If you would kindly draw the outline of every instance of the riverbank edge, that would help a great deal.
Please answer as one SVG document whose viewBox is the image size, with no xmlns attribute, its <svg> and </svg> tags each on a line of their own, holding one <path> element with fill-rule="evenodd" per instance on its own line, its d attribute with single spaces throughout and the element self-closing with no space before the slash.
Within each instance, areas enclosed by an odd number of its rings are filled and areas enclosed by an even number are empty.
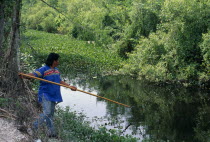
<svg viewBox="0 0 210 142">
<path fill-rule="evenodd" d="M 11 142 L 28 142 L 32 140 L 32 137 L 26 133 L 24 133 L 19 130 L 18 131 L 18 126 L 14 123 L 16 123 L 15 120 L 13 120 L 6 118 L 0 118 L 0 141 Z"/>
<path fill-rule="evenodd" d="M 6 106 L 2 106 L 2 104 L 4 104 L 1 99 L 1 109 L 0 121 L 0 140 L 12 142 L 33 142 L 37 140 L 38 139 L 44 142 L 47 141 L 51 141 L 48 136 L 47 138 L 46 128 L 42 127 L 38 133 L 34 133 L 31 128 L 31 124 L 38 115 L 39 112 L 40 114 L 40 108 L 36 105 L 39 103 L 31 103 L 31 107 L 33 107 L 33 116 L 27 116 L 24 112 L 19 109 L 15 109 L 11 110 L 6 108 Z M 131 136 L 124 136 L 126 137 L 121 136 L 114 132 L 115 133 L 106 130 L 105 128 L 101 128 L 101 130 L 95 130 L 94 128 L 90 127 L 86 121 L 84 121 L 84 115 L 80 114 L 78 116 L 76 112 L 72 112 L 67 108 L 62 108 L 62 109 L 58 107 L 56 110 L 55 117 L 55 126 L 57 122 L 58 123 L 60 123 L 55 127 L 57 127 L 57 131 L 60 132 L 59 137 L 59 139 L 52 141 L 58 141 L 62 140 L 63 141 L 73 139 L 73 141 L 84 141 L 84 138 L 88 137 L 89 141 L 93 138 L 93 139 L 97 139 L 100 140 L 106 138 L 109 140 L 118 139 L 123 142 L 125 141 L 126 142 L 131 140 L 131 142 L 136 142 L 136 139 Z M 28 117 L 30 118 L 26 121 L 21 121 L 22 117 Z M 27 106 L 30 102 L 21 102 L 21 105 L 23 105 Z M 67 130 L 65 129 L 67 122 L 71 124 L 69 125 Z M 62 119 L 66 120 L 67 121 L 65 124 Z M 70 133 L 66 135 L 62 132 Z M 35 98 L 36 93 L 35 95 L 33 92 L 34 98 Z M 80 135 L 83 134 L 82 138 Z M 65 137 L 67 138 L 63 138 L 63 136 Z M 1 98 L 2 100 L 2 95 Z"/>
</svg>

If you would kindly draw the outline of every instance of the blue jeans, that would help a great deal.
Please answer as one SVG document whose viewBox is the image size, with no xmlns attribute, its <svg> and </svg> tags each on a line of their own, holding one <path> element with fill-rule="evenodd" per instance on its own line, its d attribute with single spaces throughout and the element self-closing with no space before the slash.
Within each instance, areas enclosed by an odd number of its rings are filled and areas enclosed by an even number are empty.
<svg viewBox="0 0 210 142">
<path fill-rule="evenodd" d="M 48 135 L 55 135 L 56 133 L 53 122 L 53 119 L 55 108 L 56 103 L 51 101 L 46 100 L 43 94 L 41 105 L 42 104 L 43 113 L 40 114 L 38 119 L 35 120 L 33 124 L 33 129 L 37 131 L 39 127 L 43 125 L 45 122 L 48 129 Z"/>
</svg>

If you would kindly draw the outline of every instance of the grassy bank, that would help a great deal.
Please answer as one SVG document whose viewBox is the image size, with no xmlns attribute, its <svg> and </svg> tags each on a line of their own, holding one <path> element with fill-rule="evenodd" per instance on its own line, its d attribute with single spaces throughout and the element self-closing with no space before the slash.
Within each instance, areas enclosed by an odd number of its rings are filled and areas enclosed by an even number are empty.
<svg viewBox="0 0 210 142">
<path fill-rule="evenodd" d="M 105 127 L 101 127 L 97 130 L 89 126 L 89 122 L 85 121 L 84 120 L 85 116 L 82 114 L 81 113 L 79 114 L 75 112 L 73 112 L 67 108 L 66 109 L 66 110 L 59 109 L 57 110 L 56 125 L 60 135 L 59 135 L 62 140 L 67 142 L 69 141 L 73 141 L 78 142 L 76 141 L 85 142 L 136 142 L 137 140 L 136 138 L 132 138 L 132 137 L 128 135 L 126 136 L 120 136 L 121 134 L 119 130 L 119 132 L 114 129 L 107 130 Z"/>
<path fill-rule="evenodd" d="M 90 126 L 90 122 L 84 120 L 86 116 L 84 114 L 73 111 L 68 107 L 64 109 L 62 108 L 57 108 L 56 111 L 54 119 L 56 129 L 58 133 L 58 140 L 55 141 L 70 142 L 136 142 L 139 140 L 136 138 L 134 138 L 130 135 L 121 136 L 121 131 L 119 130 L 113 129 L 109 129 L 109 130 L 104 127 L 100 127 L 99 129 L 95 129 Z M 47 136 L 47 128 L 42 127 L 38 132 L 35 137 L 42 140 L 43 141 L 49 141 L 49 139 Z"/>
<path fill-rule="evenodd" d="M 54 34 L 43 32 L 32 30 L 28 30 L 22 34 L 22 44 L 21 48 L 22 58 L 23 62 L 24 62 L 31 67 L 34 67 L 43 63 L 47 55 L 51 52 L 55 52 L 61 55 L 60 61 L 61 65 L 59 68 L 62 69 L 63 73 L 67 72 L 70 69 L 76 69 L 80 71 L 86 71 L 88 70 L 94 72 L 106 72 L 118 69 L 120 66 L 121 58 L 109 50 L 101 47 L 97 47 L 94 42 L 76 40 L 64 35 Z"/>
</svg>

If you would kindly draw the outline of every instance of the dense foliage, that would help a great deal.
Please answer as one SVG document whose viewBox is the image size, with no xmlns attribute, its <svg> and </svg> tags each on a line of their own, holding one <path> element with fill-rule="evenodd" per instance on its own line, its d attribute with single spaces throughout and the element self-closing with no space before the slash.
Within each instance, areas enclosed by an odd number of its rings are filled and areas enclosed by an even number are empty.
<svg viewBox="0 0 210 142">
<path fill-rule="evenodd" d="M 144 76 L 148 79 L 156 81 L 173 81 L 180 80 L 184 82 L 198 83 L 196 81 L 201 80 L 204 82 L 209 80 L 209 74 L 208 68 L 209 64 L 207 63 L 210 59 L 207 55 L 207 53 L 203 46 L 209 38 L 206 37 L 209 35 L 209 29 L 210 25 L 208 21 L 210 14 L 209 8 L 210 4 L 208 1 L 203 2 L 179 0 L 173 0 L 171 1 L 166 1 L 162 4 L 160 14 L 156 16 L 158 16 L 160 22 L 157 26 L 157 31 L 150 33 L 148 37 L 143 36 L 139 39 L 139 43 L 136 47 L 134 52 L 129 55 L 130 59 L 127 65 L 124 66 L 123 71 L 136 74 L 141 77 Z M 205 48 L 209 48 L 206 44 Z"/>
<path fill-rule="evenodd" d="M 45 2 L 37 0 L 33 1 L 25 0 L 23 3 L 22 22 L 29 28 L 50 32 L 66 34 L 80 40 L 93 41 L 98 45 L 117 52 L 121 57 L 126 59 L 120 72 L 124 74 L 130 74 L 139 78 L 145 78 L 156 82 L 176 82 L 180 81 L 184 83 L 199 84 L 199 86 L 210 81 L 209 70 L 210 55 L 209 50 L 210 6 L 210 0 L 173 0 L 169 1 L 161 0 L 114 0 L 103 0 L 99 1 L 95 0 L 58 0 L 46 0 Z"/>
</svg>

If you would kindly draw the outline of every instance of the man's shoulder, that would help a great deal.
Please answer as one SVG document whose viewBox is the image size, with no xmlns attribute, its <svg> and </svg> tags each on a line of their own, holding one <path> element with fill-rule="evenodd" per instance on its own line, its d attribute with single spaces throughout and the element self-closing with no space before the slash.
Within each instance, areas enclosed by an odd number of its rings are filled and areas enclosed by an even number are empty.
<svg viewBox="0 0 210 142">
<path fill-rule="evenodd" d="M 46 65 L 45 65 L 41 67 L 36 70 L 37 71 L 41 73 L 43 73 L 48 70 L 50 69 L 50 67 Z"/>
<path fill-rule="evenodd" d="M 46 70 L 50 69 L 50 67 L 46 65 L 43 65 L 43 66 L 38 69 L 41 69 Z"/>
</svg>

